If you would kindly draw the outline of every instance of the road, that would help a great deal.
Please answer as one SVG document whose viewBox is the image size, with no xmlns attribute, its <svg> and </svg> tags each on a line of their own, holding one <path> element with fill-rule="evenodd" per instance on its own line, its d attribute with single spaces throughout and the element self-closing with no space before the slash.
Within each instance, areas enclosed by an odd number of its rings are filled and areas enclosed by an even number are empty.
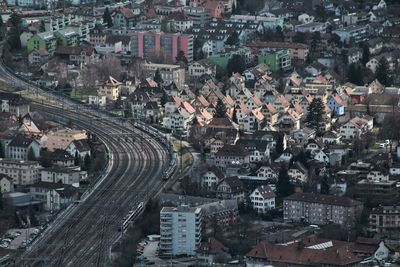
<svg viewBox="0 0 400 267">
<path fill-rule="evenodd" d="M 121 125 L 112 118 L 89 109 L 85 109 L 66 99 L 59 97 L 55 97 L 39 88 L 30 85 L 29 87 L 45 97 L 52 98 L 51 104 L 58 103 L 58 105 L 35 104 L 31 107 L 58 119 L 70 119 L 74 124 L 95 134 L 108 148 L 110 157 L 108 169 L 102 180 L 80 204 L 73 205 L 51 224 L 42 235 L 22 256 L 16 263 L 16 266 L 110 266 L 108 259 L 111 244 L 117 239 L 120 234 L 117 230 L 127 212 L 141 202 L 146 202 L 148 198 L 159 192 L 163 186 L 162 173 L 169 164 L 169 153 L 163 144 L 145 132 L 127 125 Z M 0 78 L 7 83 L 24 87 L 29 86 L 24 81 L 13 75 L 0 63 Z M 122 133 L 128 140 L 119 138 Z"/>
</svg>

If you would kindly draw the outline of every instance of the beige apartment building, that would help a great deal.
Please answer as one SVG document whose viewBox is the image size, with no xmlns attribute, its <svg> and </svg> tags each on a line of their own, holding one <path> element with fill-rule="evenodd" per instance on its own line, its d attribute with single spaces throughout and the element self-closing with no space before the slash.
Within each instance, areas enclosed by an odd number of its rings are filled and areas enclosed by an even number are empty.
<svg viewBox="0 0 400 267">
<path fill-rule="evenodd" d="M 11 159 L 0 158 L 0 174 L 4 174 L 12 178 L 14 185 L 25 185 L 32 184 L 36 182 L 40 181 L 40 173 L 41 167 L 39 162 L 33 161 L 23 161 L 19 160 Z"/>
<path fill-rule="evenodd" d="M 85 130 L 80 130 L 65 128 L 61 129 L 59 129 L 55 131 L 52 131 L 47 134 L 47 149 L 52 152 L 56 149 L 61 149 L 65 150 L 69 145 L 72 141 L 79 140 L 87 139 L 87 134 Z"/>
<path fill-rule="evenodd" d="M 393 205 L 391 206 L 382 206 L 375 208 L 370 212 L 369 217 L 369 227 L 370 231 L 378 233 L 389 233 L 391 232 L 396 233 L 400 233 L 400 206 Z"/>
<path fill-rule="evenodd" d="M 283 210 L 284 208 L 284 220 L 287 222 L 306 222 L 311 224 L 322 225 L 333 223 L 343 225 L 353 225 L 359 218 L 363 209 L 363 205 L 361 202 L 345 197 L 340 197 L 331 195 L 327 195 L 310 193 L 296 193 L 284 199 Z"/>
</svg>

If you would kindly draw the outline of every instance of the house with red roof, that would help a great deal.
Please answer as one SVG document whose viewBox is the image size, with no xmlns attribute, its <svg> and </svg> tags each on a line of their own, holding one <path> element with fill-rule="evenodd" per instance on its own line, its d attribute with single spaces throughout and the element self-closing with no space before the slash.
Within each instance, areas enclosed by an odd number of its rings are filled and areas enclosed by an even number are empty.
<svg viewBox="0 0 400 267">
<path fill-rule="evenodd" d="M 338 116 L 341 116 L 345 114 L 345 107 L 347 106 L 345 101 L 339 94 L 335 93 L 333 93 L 329 98 L 327 104 L 332 111 Z"/>
<path fill-rule="evenodd" d="M 205 9 L 209 12 L 211 17 L 216 18 L 222 18 L 222 16 L 225 10 L 225 7 L 223 3 L 219 0 L 207 0 L 202 4 Z"/>
</svg>

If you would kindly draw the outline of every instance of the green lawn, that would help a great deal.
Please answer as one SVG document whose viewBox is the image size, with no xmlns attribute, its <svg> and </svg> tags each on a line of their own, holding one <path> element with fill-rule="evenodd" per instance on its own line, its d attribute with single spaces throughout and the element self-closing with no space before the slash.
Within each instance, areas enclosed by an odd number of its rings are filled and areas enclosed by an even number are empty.
<svg viewBox="0 0 400 267">
<path fill-rule="evenodd" d="M 73 99 L 78 100 L 83 102 L 88 100 L 88 91 L 84 89 L 73 89 L 70 94 L 70 97 Z"/>
</svg>

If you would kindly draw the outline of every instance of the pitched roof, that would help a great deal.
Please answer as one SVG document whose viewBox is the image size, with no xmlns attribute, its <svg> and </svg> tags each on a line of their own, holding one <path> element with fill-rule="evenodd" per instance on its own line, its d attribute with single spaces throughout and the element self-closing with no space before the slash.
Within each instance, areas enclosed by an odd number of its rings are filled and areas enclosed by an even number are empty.
<svg viewBox="0 0 400 267">
<path fill-rule="evenodd" d="M 258 187 L 254 190 L 257 190 L 261 195 L 264 199 L 272 198 L 276 197 L 276 195 L 268 185 L 262 185 Z"/>
<path fill-rule="evenodd" d="M 122 83 L 118 81 L 118 80 L 111 76 L 110 75 L 106 81 L 105 81 L 103 85 L 110 86 L 118 86 L 122 84 Z"/>
<path fill-rule="evenodd" d="M 35 139 L 26 137 L 24 135 L 20 134 L 16 136 L 15 136 L 8 145 L 8 146 L 13 147 L 22 147 L 26 148 L 30 146 L 32 142 L 37 142 Z"/>
<path fill-rule="evenodd" d="M 245 156 L 249 154 L 249 152 L 240 145 L 234 145 L 226 144 L 220 149 L 218 151 L 215 155 L 218 156 Z"/>
<path fill-rule="evenodd" d="M 75 147 L 79 152 L 83 152 L 90 151 L 90 147 L 86 139 L 81 139 L 83 140 L 75 140 L 71 142 L 72 145 L 73 143 Z"/>
<path fill-rule="evenodd" d="M 208 165 L 206 171 L 209 172 L 210 172 L 214 173 L 217 177 L 221 179 L 225 177 L 224 172 L 220 169 L 217 167 L 213 165 L 209 166 Z"/>
<path fill-rule="evenodd" d="M 246 255 L 248 257 L 266 260 L 273 262 L 280 262 L 288 264 L 295 264 L 306 266 L 319 266 L 324 265 L 341 266 L 345 266 L 361 262 L 361 259 L 354 255 L 346 245 L 324 249 L 316 249 L 303 247 L 299 244 L 289 246 L 272 244 L 267 241 L 262 241 Z"/>
<path fill-rule="evenodd" d="M 225 246 L 219 241 L 215 238 L 214 237 L 210 237 L 206 242 L 202 242 L 200 246 L 199 251 L 201 253 L 208 254 L 219 255 L 222 253 L 228 253 L 229 249 Z"/>
<path fill-rule="evenodd" d="M 224 182 L 228 184 L 231 190 L 231 192 L 239 192 L 243 191 L 244 187 L 244 185 L 242 181 L 236 176 L 230 176 L 232 177 L 228 177 L 221 181 L 218 185 Z"/>
<path fill-rule="evenodd" d="M 285 198 L 285 200 L 300 201 L 312 203 L 318 203 L 322 204 L 335 205 L 346 206 L 348 207 L 353 206 L 362 205 L 362 203 L 353 199 L 345 197 L 341 197 L 330 195 L 326 195 L 310 193 L 295 193 Z"/>
</svg>

